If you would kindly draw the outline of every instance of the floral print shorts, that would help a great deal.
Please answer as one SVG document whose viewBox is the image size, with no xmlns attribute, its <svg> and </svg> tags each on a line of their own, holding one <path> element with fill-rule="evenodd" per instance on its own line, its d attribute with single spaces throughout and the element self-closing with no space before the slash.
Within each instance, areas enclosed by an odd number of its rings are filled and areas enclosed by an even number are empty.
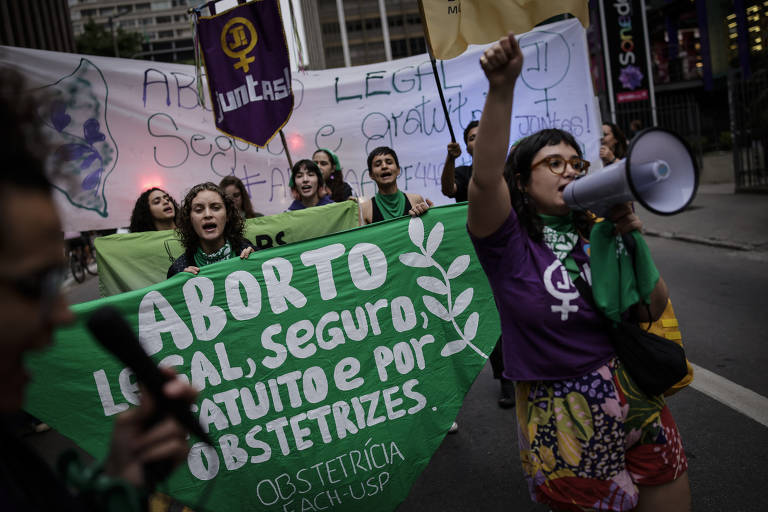
<svg viewBox="0 0 768 512">
<path fill-rule="evenodd" d="M 603 366 L 579 378 L 555 381 L 516 382 L 518 434 L 522 464 L 533 500 L 547 504 L 559 510 L 581 511 L 585 508 L 610 511 L 629 511 L 638 505 L 638 485 L 657 485 L 673 481 L 687 470 L 687 463 L 678 429 L 662 396 L 650 398 L 638 389 L 617 359 L 613 359 Z"/>
</svg>

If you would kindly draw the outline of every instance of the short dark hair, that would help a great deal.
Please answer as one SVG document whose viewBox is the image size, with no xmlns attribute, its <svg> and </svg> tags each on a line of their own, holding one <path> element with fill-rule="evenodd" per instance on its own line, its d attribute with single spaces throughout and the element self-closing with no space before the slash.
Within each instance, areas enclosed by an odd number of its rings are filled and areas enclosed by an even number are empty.
<svg viewBox="0 0 768 512">
<path fill-rule="evenodd" d="M 130 222 L 129 231 L 133 233 L 138 232 L 155 231 L 156 229 L 153 216 L 150 211 L 149 198 L 152 192 L 159 191 L 167 194 L 174 208 L 174 220 L 178 219 L 179 211 L 179 204 L 165 191 L 157 187 L 152 187 L 142 193 L 136 201 L 131 215 Z"/>
<path fill-rule="evenodd" d="M 309 172 L 316 174 L 318 178 L 318 190 L 324 185 L 324 179 L 322 173 L 318 166 L 312 160 L 306 159 L 302 159 L 295 163 L 291 170 L 291 175 L 289 183 L 290 188 L 295 188 L 295 176 L 299 171 L 303 169 Z"/>
<path fill-rule="evenodd" d="M 382 155 L 387 155 L 387 154 L 392 156 L 398 168 L 400 167 L 399 161 L 397 155 L 395 151 L 389 147 L 385 146 L 381 146 L 376 148 L 370 152 L 367 158 L 368 172 L 370 174 L 373 161 L 375 157 Z"/>
<path fill-rule="evenodd" d="M 530 181 L 534 156 L 544 147 L 564 143 L 574 148 L 579 157 L 583 156 L 580 146 L 573 136 L 568 132 L 558 129 L 544 129 L 519 141 L 511 150 L 505 163 L 504 176 L 508 186 L 512 206 L 526 231 L 533 240 L 541 241 L 543 237 L 543 223 L 537 212 L 534 200 L 521 189 Z M 582 235 L 588 237 L 592 222 L 591 217 L 585 212 L 574 212 L 574 223 Z"/>
<path fill-rule="evenodd" d="M 468 142 L 468 138 L 471 130 L 479 126 L 479 121 L 477 120 L 472 120 L 467 126 L 464 130 L 463 136 L 465 144 L 465 146 Z"/>
<path fill-rule="evenodd" d="M 221 188 L 210 181 L 193 186 L 186 195 L 181 207 L 176 233 L 185 249 L 188 260 L 192 261 L 195 252 L 200 244 L 199 238 L 191 223 L 191 214 L 192 202 L 199 192 L 206 191 L 216 192 L 223 200 L 226 212 L 226 224 L 224 228 L 223 236 L 234 248 L 242 246 L 245 239 L 243 235 L 245 226 L 244 221 L 231 199 L 225 195 Z"/>
</svg>

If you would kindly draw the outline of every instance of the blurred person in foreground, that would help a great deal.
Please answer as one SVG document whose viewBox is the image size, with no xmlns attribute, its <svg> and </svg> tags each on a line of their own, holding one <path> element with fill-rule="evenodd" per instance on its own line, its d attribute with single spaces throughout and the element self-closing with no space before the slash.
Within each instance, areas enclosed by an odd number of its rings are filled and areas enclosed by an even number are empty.
<svg viewBox="0 0 768 512">
<path fill-rule="evenodd" d="M 25 354 L 50 346 L 54 329 L 72 321 L 74 317 L 60 289 L 64 249 L 61 225 L 51 193 L 51 185 L 44 172 L 44 163 L 47 153 L 38 118 L 38 103 L 26 94 L 23 79 L 13 70 L 0 70 L 0 143 L 4 164 L 0 177 L 0 207 L 6 227 L 0 235 L 0 321 L 4 328 L 0 342 L 0 511 L 26 511 L 141 510 L 147 507 L 145 463 L 161 463 L 173 467 L 185 459 L 189 449 L 186 439 L 187 432 L 174 420 L 166 418 L 149 426 L 146 421 L 155 413 L 151 399 L 144 399 L 141 406 L 125 412 L 116 418 L 109 454 L 100 469 L 82 469 L 71 457 L 69 465 L 60 463 L 67 477 L 57 475 L 25 442 L 16 437 L 11 426 L 13 417 L 21 411 L 29 376 L 23 364 Z M 174 378 L 165 385 L 164 391 L 169 398 L 192 403 L 196 395 L 195 389 Z"/>
</svg>

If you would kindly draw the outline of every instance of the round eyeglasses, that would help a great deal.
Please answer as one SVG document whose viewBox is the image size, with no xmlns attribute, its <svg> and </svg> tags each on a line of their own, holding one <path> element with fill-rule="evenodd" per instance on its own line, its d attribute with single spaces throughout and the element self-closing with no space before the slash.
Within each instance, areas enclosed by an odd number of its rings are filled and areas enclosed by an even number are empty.
<svg viewBox="0 0 768 512">
<path fill-rule="evenodd" d="M 545 163 L 551 172 L 557 175 L 564 175 L 566 168 L 566 164 L 569 164 L 573 170 L 577 172 L 577 177 L 581 177 L 586 174 L 590 165 L 590 162 L 575 156 L 567 159 L 557 155 L 550 155 L 533 164 L 530 169 L 532 169 L 541 164 Z"/>
</svg>

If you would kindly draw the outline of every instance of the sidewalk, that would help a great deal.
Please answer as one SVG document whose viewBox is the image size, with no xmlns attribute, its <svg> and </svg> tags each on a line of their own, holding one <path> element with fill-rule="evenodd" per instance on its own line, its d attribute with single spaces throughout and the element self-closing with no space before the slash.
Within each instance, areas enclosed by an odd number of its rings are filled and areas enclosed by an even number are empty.
<svg viewBox="0 0 768 512">
<path fill-rule="evenodd" d="M 661 216 L 653 214 L 636 204 L 643 223 L 646 235 L 663 237 L 739 250 L 768 251 L 768 194 L 734 194 L 734 183 L 720 183 L 716 184 L 701 184 L 691 205 L 682 213 L 672 216 Z"/>
</svg>

